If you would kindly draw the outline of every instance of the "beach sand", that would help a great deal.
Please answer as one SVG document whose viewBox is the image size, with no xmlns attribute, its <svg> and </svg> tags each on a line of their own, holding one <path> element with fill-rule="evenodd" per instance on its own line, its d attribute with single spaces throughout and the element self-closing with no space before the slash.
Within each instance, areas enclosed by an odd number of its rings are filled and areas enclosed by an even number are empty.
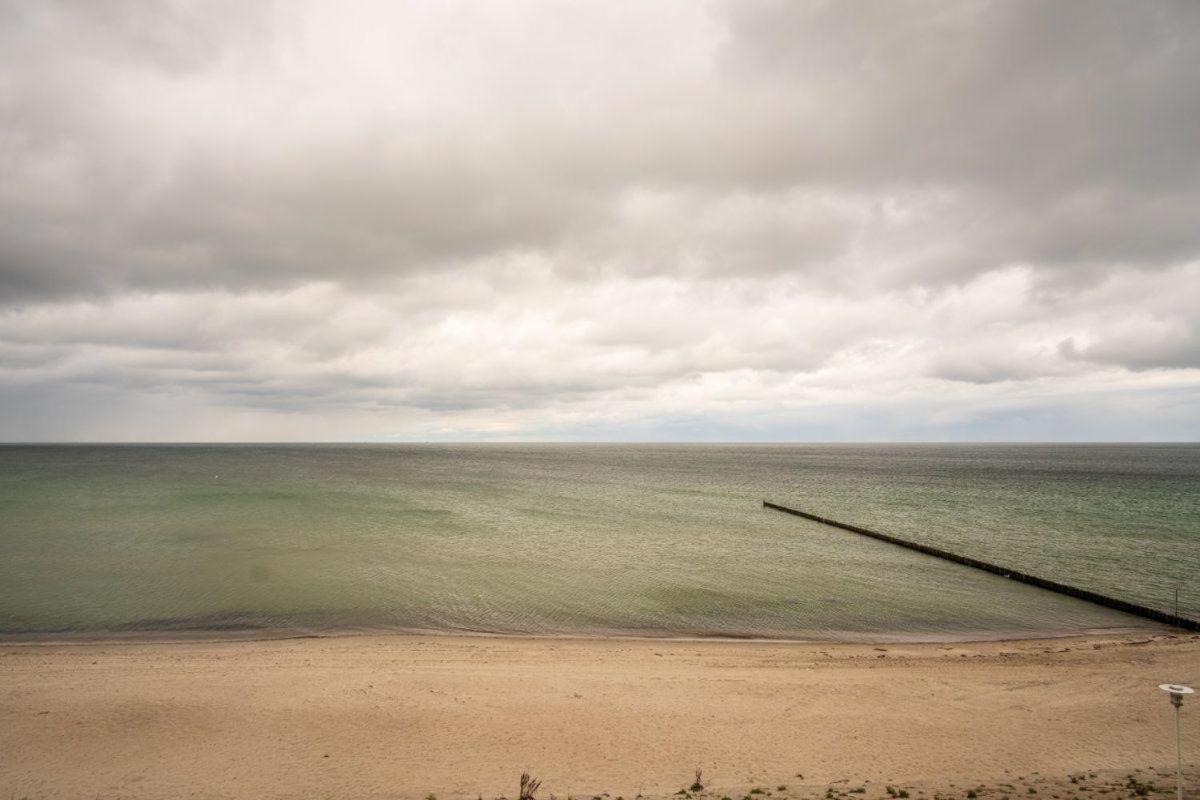
<svg viewBox="0 0 1200 800">
<path fill-rule="evenodd" d="M 0 645 L 0 794 L 5 798 L 236 798 L 515 797 L 519 772 L 528 770 L 545 781 L 539 797 L 664 796 L 690 784 L 699 766 L 710 796 L 741 798 L 757 786 L 777 797 L 813 797 L 886 798 L 884 783 L 911 788 L 912 796 L 966 797 L 967 786 L 986 785 L 977 796 L 1041 793 L 1045 797 L 1130 797 L 1133 789 L 1108 792 L 1099 785 L 1123 785 L 1132 769 L 1169 769 L 1150 796 L 1173 788 L 1174 724 L 1168 698 L 1155 687 L 1165 681 L 1200 683 L 1200 636 L 1122 636 L 969 644 L 813 644 L 706 641 L 538 639 L 393 635 L 263 641 Z M 1184 759 L 1194 764 L 1200 751 L 1200 701 L 1183 707 Z M 1068 775 L 1098 770 L 1095 787 L 1069 783 Z"/>
</svg>

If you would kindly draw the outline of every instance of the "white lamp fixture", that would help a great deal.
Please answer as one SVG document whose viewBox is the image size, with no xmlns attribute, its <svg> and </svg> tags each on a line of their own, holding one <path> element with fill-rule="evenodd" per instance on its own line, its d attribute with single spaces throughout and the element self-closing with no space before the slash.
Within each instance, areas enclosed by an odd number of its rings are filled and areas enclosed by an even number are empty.
<svg viewBox="0 0 1200 800">
<path fill-rule="evenodd" d="M 1170 695 L 1171 702 L 1175 710 L 1175 723 L 1177 758 L 1177 800 L 1182 800 L 1183 794 L 1182 772 L 1181 767 L 1182 762 L 1181 755 L 1179 713 L 1185 695 L 1195 694 L 1195 690 L 1191 687 L 1179 684 L 1161 684 L 1159 688 Z"/>
</svg>

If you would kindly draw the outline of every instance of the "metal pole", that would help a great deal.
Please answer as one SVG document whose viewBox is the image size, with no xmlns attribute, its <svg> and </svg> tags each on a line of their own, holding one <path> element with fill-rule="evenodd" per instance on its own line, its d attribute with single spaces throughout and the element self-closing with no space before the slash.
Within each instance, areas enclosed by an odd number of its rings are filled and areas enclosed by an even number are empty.
<svg viewBox="0 0 1200 800">
<path fill-rule="evenodd" d="M 1177 800 L 1183 800 L 1183 788 L 1181 764 L 1180 723 L 1180 710 L 1182 703 L 1182 695 L 1172 695 L 1172 702 L 1175 708 L 1175 721 L 1177 752 Z"/>
<path fill-rule="evenodd" d="M 1160 684 L 1159 689 L 1168 693 L 1175 712 L 1176 754 L 1177 800 L 1183 800 L 1182 760 L 1180 726 L 1180 712 L 1184 696 L 1196 693 L 1193 688 L 1182 684 Z"/>
</svg>

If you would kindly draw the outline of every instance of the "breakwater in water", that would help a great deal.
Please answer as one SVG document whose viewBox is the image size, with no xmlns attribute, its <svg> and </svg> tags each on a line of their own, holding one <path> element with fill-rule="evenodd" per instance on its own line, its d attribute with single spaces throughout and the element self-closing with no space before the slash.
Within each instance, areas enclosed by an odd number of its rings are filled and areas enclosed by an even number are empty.
<svg viewBox="0 0 1200 800">
<path fill-rule="evenodd" d="M 961 555 L 945 550 L 860 527 L 763 500 L 763 507 L 831 526 L 1004 577 L 1013 580 L 1183 629 L 1193 631 L 1200 631 L 1200 621 L 1170 613 L 1088 590 L 1039 577 L 988 562 Z"/>
</svg>

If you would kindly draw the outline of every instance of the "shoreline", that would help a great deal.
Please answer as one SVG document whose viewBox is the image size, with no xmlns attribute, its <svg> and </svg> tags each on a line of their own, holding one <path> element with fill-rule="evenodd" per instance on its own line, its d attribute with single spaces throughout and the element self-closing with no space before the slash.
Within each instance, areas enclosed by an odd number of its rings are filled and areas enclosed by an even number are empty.
<svg viewBox="0 0 1200 800">
<path fill-rule="evenodd" d="M 0 643 L 0 753 L 0 787 L 31 798 L 116 796 L 148 800 L 186 795 L 219 798 L 280 797 L 511 797 L 523 769 L 545 780 L 542 797 L 667 797 L 690 783 L 693 769 L 702 767 L 713 799 L 818 800 L 824 791 L 850 792 L 839 780 L 868 789 L 838 800 L 888 800 L 886 784 L 958 797 L 961 786 L 989 784 L 998 796 L 1027 778 L 1057 786 L 1074 772 L 1146 769 L 1173 764 L 1171 709 L 1156 684 L 1166 681 L 1200 682 L 1200 635 L 1142 634 L 979 642 L 896 644 L 390 635 L 261 640 L 18 645 Z M 1200 742 L 1200 713 L 1184 708 L 1184 742 Z M 750 794 L 755 786 L 774 792 L 770 798 Z"/>
<path fill-rule="evenodd" d="M 728 643 L 815 645 L 835 644 L 856 645 L 913 645 L 1009 643 L 1119 636 L 1189 636 L 1191 632 L 1164 624 L 1146 623 L 1135 626 L 1039 633 L 1026 631 L 978 632 L 961 635 L 881 634 L 869 636 L 846 632 L 844 636 L 803 638 L 726 634 L 653 633 L 644 635 L 620 632 L 600 633 L 540 633 L 473 630 L 398 629 L 356 629 L 309 631 L 289 629 L 199 630 L 135 630 L 126 632 L 96 631 L 0 633 L 0 648 L 11 646 L 40 646 L 111 645 L 260 642 L 312 639 L 346 639 L 380 637 L 470 638 L 592 642 L 597 641 L 697 642 Z"/>
</svg>

